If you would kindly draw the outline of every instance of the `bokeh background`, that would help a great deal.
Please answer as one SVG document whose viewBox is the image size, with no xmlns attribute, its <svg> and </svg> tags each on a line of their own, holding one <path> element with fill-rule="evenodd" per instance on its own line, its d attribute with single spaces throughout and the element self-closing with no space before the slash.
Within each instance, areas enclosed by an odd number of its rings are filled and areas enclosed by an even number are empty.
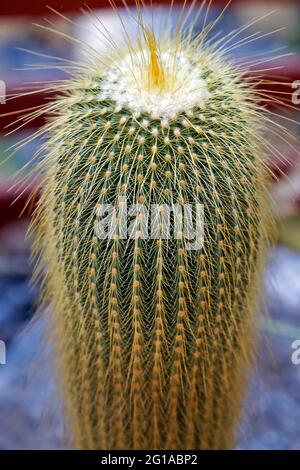
<svg viewBox="0 0 300 470">
<path fill-rule="evenodd" d="M 32 89 L 45 81 L 66 78 L 66 74 L 58 68 L 57 56 L 72 60 L 85 60 L 84 50 L 77 44 L 66 41 L 64 34 L 76 36 L 104 53 L 107 47 L 104 40 L 92 28 L 93 19 L 79 11 L 84 2 L 65 0 L 48 2 L 72 21 L 69 21 L 46 9 L 44 0 L 13 1 L 2 0 L 0 8 L 0 97 L 6 90 L 6 98 L 1 97 L 0 116 L 0 339 L 6 347 L 5 364 L 0 364 L 0 449 L 65 449 L 59 396 L 51 372 L 51 346 L 46 342 L 43 334 L 44 320 L 33 318 L 40 288 L 30 283 L 33 265 L 30 259 L 30 239 L 26 235 L 31 210 L 30 206 L 23 210 L 26 199 L 37 180 L 30 176 L 23 185 L 14 175 L 26 164 L 25 174 L 31 170 L 30 160 L 41 144 L 40 137 L 22 147 L 22 139 L 38 131 L 42 123 L 40 119 L 29 122 L 22 120 L 11 127 L 11 123 L 20 117 L 18 110 L 36 106 L 52 98 L 41 93 L 31 93 Z M 276 174 L 272 186 L 273 208 L 278 227 L 278 240 L 270 251 L 264 277 L 263 314 L 260 326 L 260 342 L 257 365 L 251 376 L 251 385 L 238 433 L 238 449 L 300 449 L 300 352 L 292 362 L 293 342 L 300 339 L 300 187 L 299 146 L 292 149 L 282 143 L 276 143 L 287 162 L 272 161 L 270 165 Z M 275 110 L 290 120 L 277 119 L 299 138 L 300 94 L 295 81 L 300 79 L 300 1 L 233 0 L 215 29 L 222 35 L 256 19 L 261 20 L 247 29 L 240 39 L 251 36 L 228 53 L 239 62 L 253 58 L 254 62 L 265 59 L 268 77 L 279 76 L 287 85 L 269 85 L 267 93 L 284 92 L 287 103 L 296 109 Z M 116 42 L 122 41 L 122 29 L 107 1 L 89 0 L 89 5 L 111 33 Z M 219 15 L 226 2 L 222 0 L 212 0 L 207 18 L 214 19 Z M 154 28 L 159 27 L 159 20 L 168 11 L 161 2 L 156 2 L 153 18 Z M 60 35 L 38 27 L 34 23 L 45 24 L 45 16 L 55 25 L 49 26 L 64 32 Z M 119 10 L 131 34 L 135 35 L 135 27 L 126 10 Z M 28 93 L 21 98 L 11 100 L 8 96 L 18 90 Z M 175 24 L 180 9 L 174 6 L 173 16 Z M 206 9 L 195 27 L 200 30 Z M 258 30 L 260 38 L 251 37 Z M 36 51 L 34 55 L 24 50 Z"/>
</svg>

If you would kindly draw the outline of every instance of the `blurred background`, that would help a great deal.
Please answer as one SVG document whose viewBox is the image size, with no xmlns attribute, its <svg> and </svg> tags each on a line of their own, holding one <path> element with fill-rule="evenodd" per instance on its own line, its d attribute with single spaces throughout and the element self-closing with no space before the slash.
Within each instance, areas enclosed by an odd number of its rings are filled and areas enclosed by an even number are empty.
<svg viewBox="0 0 300 470">
<path fill-rule="evenodd" d="M 49 80 L 66 78 L 66 73 L 59 69 L 56 56 L 71 60 L 85 60 L 84 50 L 76 43 L 66 40 L 67 35 L 75 36 L 105 53 L 107 46 L 101 35 L 97 35 L 93 26 L 95 19 L 81 12 L 84 2 L 72 0 L 53 0 L 47 3 L 68 17 L 69 21 L 46 8 L 43 0 L 14 0 L 14 2 L 1 1 L 0 10 L 0 284 L 0 449 L 65 449 L 58 392 L 51 377 L 51 347 L 45 343 L 42 320 L 32 319 L 37 303 L 39 287 L 31 284 L 30 240 L 26 235 L 31 207 L 24 208 L 27 197 L 36 182 L 31 176 L 23 186 L 12 176 L 27 163 L 25 174 L 32 166 L 31 159 L 42 143 L 42 138 L 38 137 L 27 145 L 22 146 L 22 140 L 38 131 L 44 120 L 20 121 L 11 128 L 11 123 L 20 117 L 19 110 L 40 105 L 52 98 L 50 94 L 32 92 L 33 87 L 37 88 Z M 278 227 L 278 240 L 270 251 L 264 277 L 264 292 L 262 310 L 266 311 L 259 326 L 261 338 L 256 369 L 251 376 L 251 385 L 238 435 L 238 449 L 300 449 L 300 184 L 299 147 L 295 141 L 293 148 L 274 140 L 286 162 L 271 161 L 270 166 L 277 176 L 272 183 L 272 196 L 274 212 Z M 229 56 L 240 63 L 251 60 L 258 69 L 269 68 L 264 74 L 272 80 L 286 83 L 268 84 L 266 93 L 285 100 L 295 110 L 281 108 L 272 110 L 285 118 L 277 117 L 278 122 L 286 125 L 293 134 L 299 137 L 300 79 L 300 0 L 275 1 L 233 0 L 218 24 L 214 33 L 225 34 L 257 19 L 235 42 L 242 38 L 237 47 L 232 47 Z M 122 32 L 119 20 L 109 7 L 109 1 L 90 0 L 88 4 L 110 32 L 115 42 L 122 42 Z M 159 28 L 159 19 L 168 14 L 168 2 L 159 1 L 154 8 L 154 27 Z M 212 20 L 218 16 L 226 4 L 224 0 L 212 0 L 207 19 Z M 135 24 L 126 10 L 120 9 L 121 15 L 131 34 L 135 33 Z M 37 27 L 35 22 L 59 30 L 62 34 L 55 34 L 49 30 Z M 21 90 L 27 94 L 11 101 L 9 95 Z M 174 25 L 180 13 L 180 1 L 173 10 Z M 201 30 L 205 15 L 205 8 L 195 28 Z M 265 59 L 266 65 L 255 63 Z M 260 38 L 253 36 L 258 30 Z M 46 16 L 52 24 L 44 21 Z"/>
</svg>

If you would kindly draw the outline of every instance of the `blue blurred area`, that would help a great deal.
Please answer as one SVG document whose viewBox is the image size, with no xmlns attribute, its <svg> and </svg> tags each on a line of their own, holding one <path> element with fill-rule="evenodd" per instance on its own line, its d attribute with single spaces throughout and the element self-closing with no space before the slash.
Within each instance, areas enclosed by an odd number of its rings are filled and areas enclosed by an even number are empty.
<svg viewBox="0 0 300 470">
<path fill-rule="evenodd" d="M 265 286 L 266 314 L 262 320 L 261 329 L 260 346 L 257 361 L 256 371 L 251 378 L 251 385 L 248 399 L 245 405 L 244 419 L 241 427 L 239 444 L 238 448 L 270 450 L 281 449 L 287 449 L 291 450 L 300 449 L 300 410 L 299 401 L 300 379 L 300 363 L 296 366 L 292 361 L 292 344 L 295 340 L 300 339 L 300 253 L 282 246 L 278 246 L 271 251 L 265 275 Z"/>
<path fill-rule="evenodd" d="M 28 321 L 32 316 L 35 310 L 35 304 L 38 291 L 37 286 L 33 287 L 30 286 L 31 268 L 29 261 L 29 244 L 22 244 L 22 240 L 25 236 L 25 231 L 26 223 L 15 222 L 10 225 L 2 229 L 0 233 L 0 290 L 1 294 L 0 299 L 0 332 L 1 340 L 9 345 L 16 334 Z"/>
<path fill-rule="evenodd" d="M 60 70 L 51 68 L 51 65 L 59 63 L 53 57 L 65 58 L 69 59 L 72 53 L 72 48 L 65 41 L 53 40 L 53 35 L 47 34 L 42 30 L 34 26 L 29 22 L 26 26 L 20 22 L 20 28 L 24 30 L 22 36 L 17 30 L 15 38 L 13 34 L 9 34 L 7 38 L 2 37 L 0 41 L 0 73 L 1 79 L 12 85 L 21 83 L 27 81 L 31 82 L 41 80 L 57 79 L 64 78 L 65 74 Z M 13 31 L 17 26 L 12 24 Z M 26 51 L 33 51 L 31 53 Z"/>
</svg>

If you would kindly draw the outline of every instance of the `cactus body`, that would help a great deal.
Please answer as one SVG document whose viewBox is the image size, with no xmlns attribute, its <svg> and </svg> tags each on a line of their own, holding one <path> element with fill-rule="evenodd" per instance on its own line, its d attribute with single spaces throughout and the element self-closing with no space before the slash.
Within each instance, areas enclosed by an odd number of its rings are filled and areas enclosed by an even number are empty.
<svg viewBox="0 0 300 470">
<path fill-rule="evenodd" d="M 263 121 L 251 90 L 238 71 L 212 50 L 189 41 L 164 40 L 158 47 L 154 38 L 148 35 L 148 42 L 104 65 L 100 61 L 87 69 L 86 76 L 70 80 L 67 93 L 56 101 L 55 115 L 48 124 L 50 138 L 46 145 L 45 183 L 34 226 L 39 232 L 36 248 L 46 266 L 44 292 L 52 312 L 52 322 L 59 353 L 66 411 L 73 433 L 75 447 L 86 449 L 193 449 L 229 448 L 233 446 L 235 425 L 238 418 L 248 364 L 251 358 L 251 346 L 261 262 L 268 241 L 266 183 L 263 155 L 265 146 L 261 131 Z M 143 237 L 141 227 L 145 224 L 143 208 L 154 204 L 165 208 L 204 205 L 204 245 L 197 249 L 191 249 L 183 232 L 176 237 Z M 98 211 L 107 203 L 119 209 L 124 197 L 128 206 L 137 204 L 131 217 L 133 237 L 123 237 L 120 217 L 114 220 L 116 230 L 110 239 L 102 239 L 97 235 Z"/>
</svg>

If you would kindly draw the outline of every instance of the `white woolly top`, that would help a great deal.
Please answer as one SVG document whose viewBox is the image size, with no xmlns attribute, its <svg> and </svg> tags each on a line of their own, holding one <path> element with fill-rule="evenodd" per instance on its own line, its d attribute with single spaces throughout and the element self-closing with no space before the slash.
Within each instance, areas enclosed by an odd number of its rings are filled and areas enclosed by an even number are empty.
<svg viewBox="0 0 300 470">
<path fill-rule="evenodd" d="M 126 55 L 123 59 L 116 62 L 108 68 L 102 77 L 101 90 L 101 98 L 115 101 L 117 106 L 129 108 L 134 112 L 141 113 L 146 112 L 154 116 L 167 119 L 174 117 L 177 113 L 190 111 L 195 106 L 202 106 L 209 97 L 209 93 L 206 82 L 202 77 L 202 71 L 200 66 L 197 62 L 193 63 L 188 55 L 181 51 L 176 52 L 172 51 L 166 51 L 161 53 L 161 60 L 166 77 L 171 77 L 170 81 L 171 83 L 166 90 L 155 89 L 155 88 L 150 89 L 147 85 L 147 75 L 145 71 L 147 68 L 148 51 L 144 50 Z"/>
</svg>

